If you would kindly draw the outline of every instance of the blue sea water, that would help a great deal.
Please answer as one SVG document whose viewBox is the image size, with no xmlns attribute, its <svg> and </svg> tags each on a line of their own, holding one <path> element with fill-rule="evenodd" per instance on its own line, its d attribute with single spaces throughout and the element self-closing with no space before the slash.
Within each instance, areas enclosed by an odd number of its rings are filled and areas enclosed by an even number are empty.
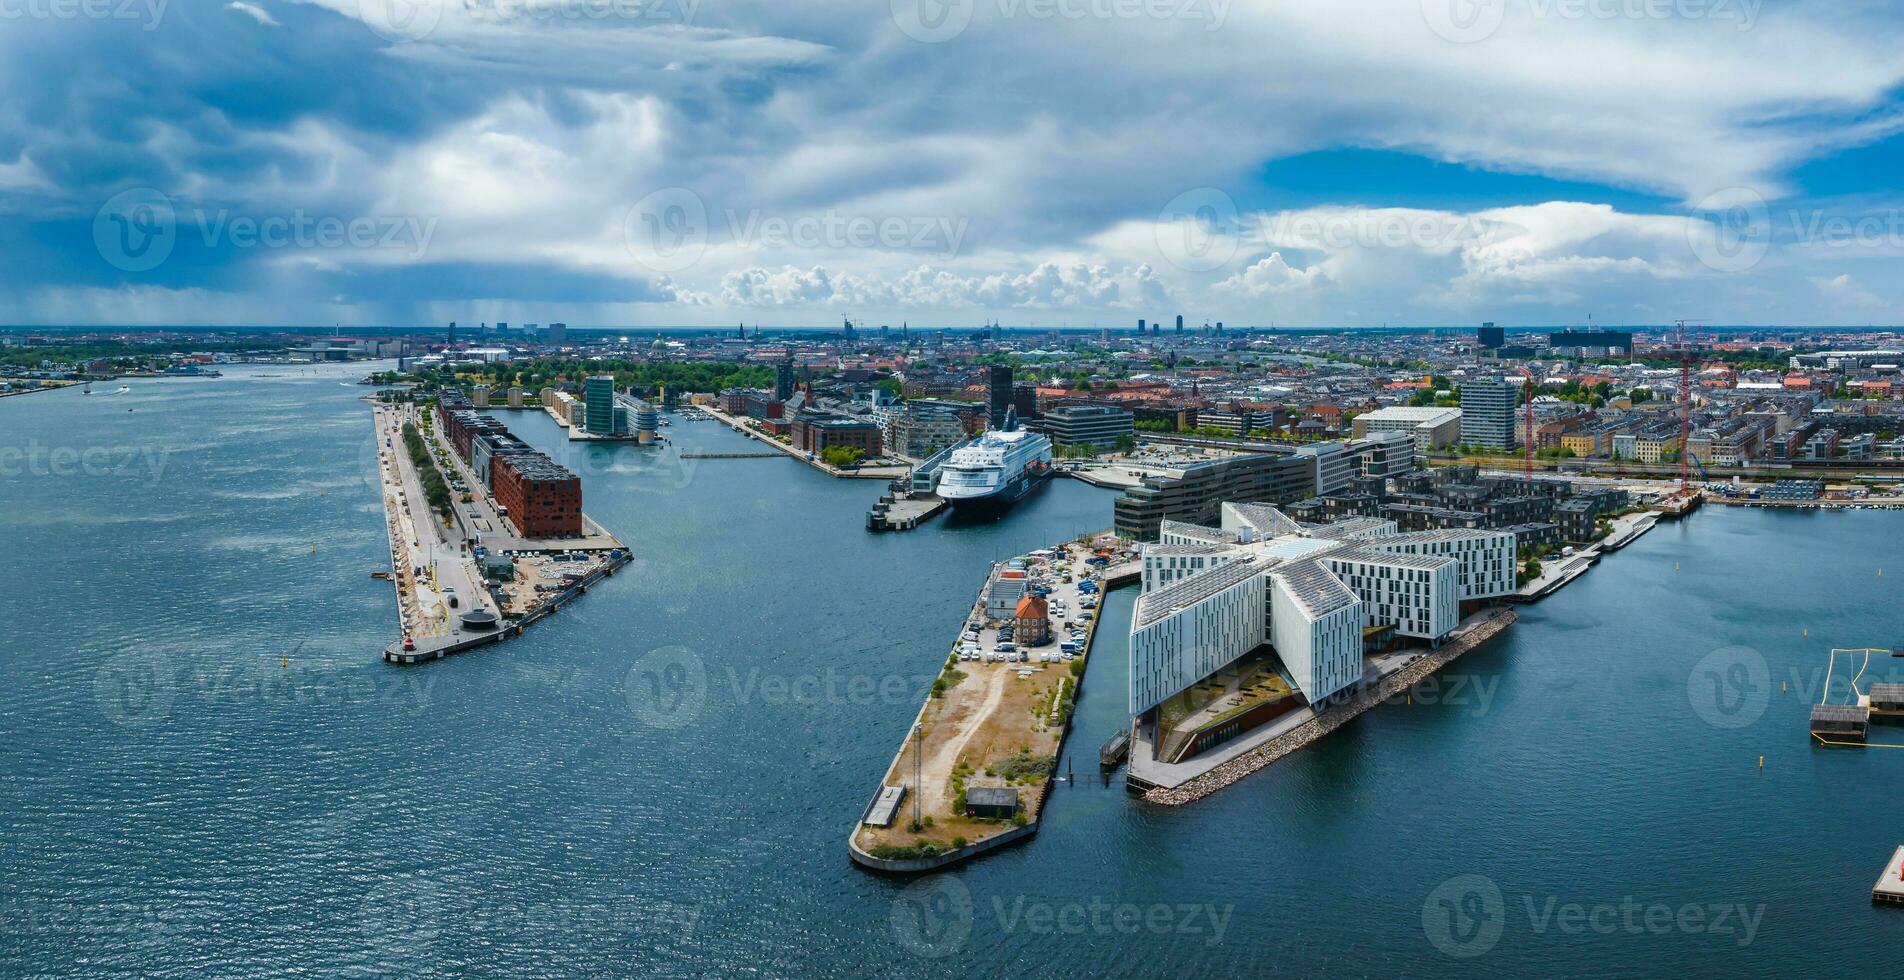
<svg viewBox="0 0 1904 980">
<path fill-rule="evenodd" d="M 1153 808 L 1096 779 L 1095 746 L 1122 723 L 1128 590 L 1109 596 L 1090 674 L 1045 829 L 1029 843 L 920 881 L 867 874 L 846 860 L 845 843 L 991 561 L 1110 524 L 1110 493 L 1058 480 L 996 522 L 936 520 L 913 532 L 873 536 L 862 525 L 878 483 L 833 480 L 789 460 L 683 460 L 679 453 L 747 448 L 718 424 L 676 422 L 670 449 L 570 444 L 541 412 L 498 413 L 517 432 L 584 475 L 586 510 L 633 548 L 635 563 L 519 640 L 412 669 L 379 661 L 396 622 L 390 586 L 367 576 L 388 561 L 359 368 L 242 367 L 216 379 L 144 380 L 0 400 L 0 577 L 0 974 L 166 976 L 441 974 L 491 976 L 1530 976 L 1882 974 L 1904 935 L 1904 912 L 1870 906 L 1870 884 L 1904 834 L 1904 751 L 1813 748 L 1804 729 L 1832 647 L 1896 646 L 1904 516 L 1886 513 L 1777 514 L 1709 508 L 1616 554 L 1409 699 L 1377 708 L 1306 751 L 1190 808 Z M 1877 657 L 1863 679 L 1904 680 L 1904 660 Z"/>
</svg>

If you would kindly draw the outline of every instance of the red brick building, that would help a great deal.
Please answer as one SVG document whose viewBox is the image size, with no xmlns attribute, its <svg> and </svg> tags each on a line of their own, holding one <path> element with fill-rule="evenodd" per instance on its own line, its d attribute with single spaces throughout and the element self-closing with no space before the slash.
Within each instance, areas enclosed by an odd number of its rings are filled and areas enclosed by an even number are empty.
<svg viewBox="0 0 1904 980">
<path fill-rule="evenodd" d="M 534 538 L 580 536 L 583 532 L 580 478 L 541 453 L 523 453 L 497 457 L 491 464 L 492 490 L 497 503 L 506 509 L 508 518 L 521 536 Z"/>
</svg>

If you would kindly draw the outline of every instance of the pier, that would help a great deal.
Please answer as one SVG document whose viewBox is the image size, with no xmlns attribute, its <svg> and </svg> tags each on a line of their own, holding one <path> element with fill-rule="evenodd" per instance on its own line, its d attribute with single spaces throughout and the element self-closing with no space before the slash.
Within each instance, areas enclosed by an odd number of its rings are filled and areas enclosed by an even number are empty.
<svg viewBox="0 0 1904 980">
<path fill-rule="evenodd" d="M 1900 845 L 1892 855 L 1873 887 L 1872 894 L 1872 903 L 1904 905 L 1904 845 Z"/>
<path fill-rule="evenodd" d="M 933 494 L 905 493 L 894 493 L 883 495 L 869 511 L 867 526 L 869 531 L 877 532 L 910 530 L 946 509 L 948 505 L 944 499 Z"/>
<path fill-rule="evenodd" d="M 421 421 L 414 409 L 377 405 L 372 412 L 379 454 L 378 467 L 393 567 L 389 577 L 396 595 L 401 636 L 382 651 L 385 662 L 410 665 L 517 637 L 526 626 L 549 615 L 631 560 L 623 544 L 584 515 L 582 537 L 541 539 L 518 536 L 476 473 L 456 455 L 433 425 L 416 428 L 444 480 L 460 482 L 468 492 L 454 494 L 447 517 L 430 509 L 420 476 L 404 442 L 403 425 Z"/>
<path fill-rule="evenodd" d="M 993 566 L 948 655 L 941 673 L 848 840 L 849 856 L 863 867 L 886 872 L 919 873 L 946 866 L 1035 835 L 1055 778 L 1098 623 L 1096 604 L 1105 592 L 1137 578 L 1139 566 L 1128 546 L 1106 533 L 1083 542 L 1073 541 Z M 1035 620 L 1020 620 L 1019 612 L 1042 613 L 1051 636 L 1049 642 L 1019 648 L 1017 630 L 1035 627 Z M 1029 605 L 1020 605 L 1042 588 L 1047 594 Z M 1009 622 L 1014 627 L 1006 638 L 999 635 Z"/>
</svg>

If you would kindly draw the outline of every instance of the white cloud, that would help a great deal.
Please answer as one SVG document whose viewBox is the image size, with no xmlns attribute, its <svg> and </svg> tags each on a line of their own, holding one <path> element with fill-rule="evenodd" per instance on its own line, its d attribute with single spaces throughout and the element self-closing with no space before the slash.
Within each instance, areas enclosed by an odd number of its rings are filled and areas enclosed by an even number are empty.
<svg viewBox="0 0 1904 980">
<path fill-rule="evenodd" d="M 246 14 L 254 19 L 259 25 L 274 27 L 280 26 L 270 13 L 258 5 L 240 0 L 233 0 L 225 6 L 231 10 Z"/>
</svg>

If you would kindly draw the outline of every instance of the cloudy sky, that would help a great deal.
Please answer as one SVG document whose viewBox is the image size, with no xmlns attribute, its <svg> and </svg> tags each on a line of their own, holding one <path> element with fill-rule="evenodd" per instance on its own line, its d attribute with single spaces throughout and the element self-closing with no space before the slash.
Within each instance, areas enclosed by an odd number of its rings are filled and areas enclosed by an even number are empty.
<svg viewBox="0 0 1904 980">
<path fill-rule="evenodd" d="M 889 323 L 1127 326 L 1140 317 L 1266 325 L 1658 323 L 1894 324 L 1904 319 L 1903 12 L 1870 0 L 653 0 L 0 0 L 0 241 L 0 322 L 63 324 L 434 324 L 454 319 L 606 325 Z"/>
</svg>

